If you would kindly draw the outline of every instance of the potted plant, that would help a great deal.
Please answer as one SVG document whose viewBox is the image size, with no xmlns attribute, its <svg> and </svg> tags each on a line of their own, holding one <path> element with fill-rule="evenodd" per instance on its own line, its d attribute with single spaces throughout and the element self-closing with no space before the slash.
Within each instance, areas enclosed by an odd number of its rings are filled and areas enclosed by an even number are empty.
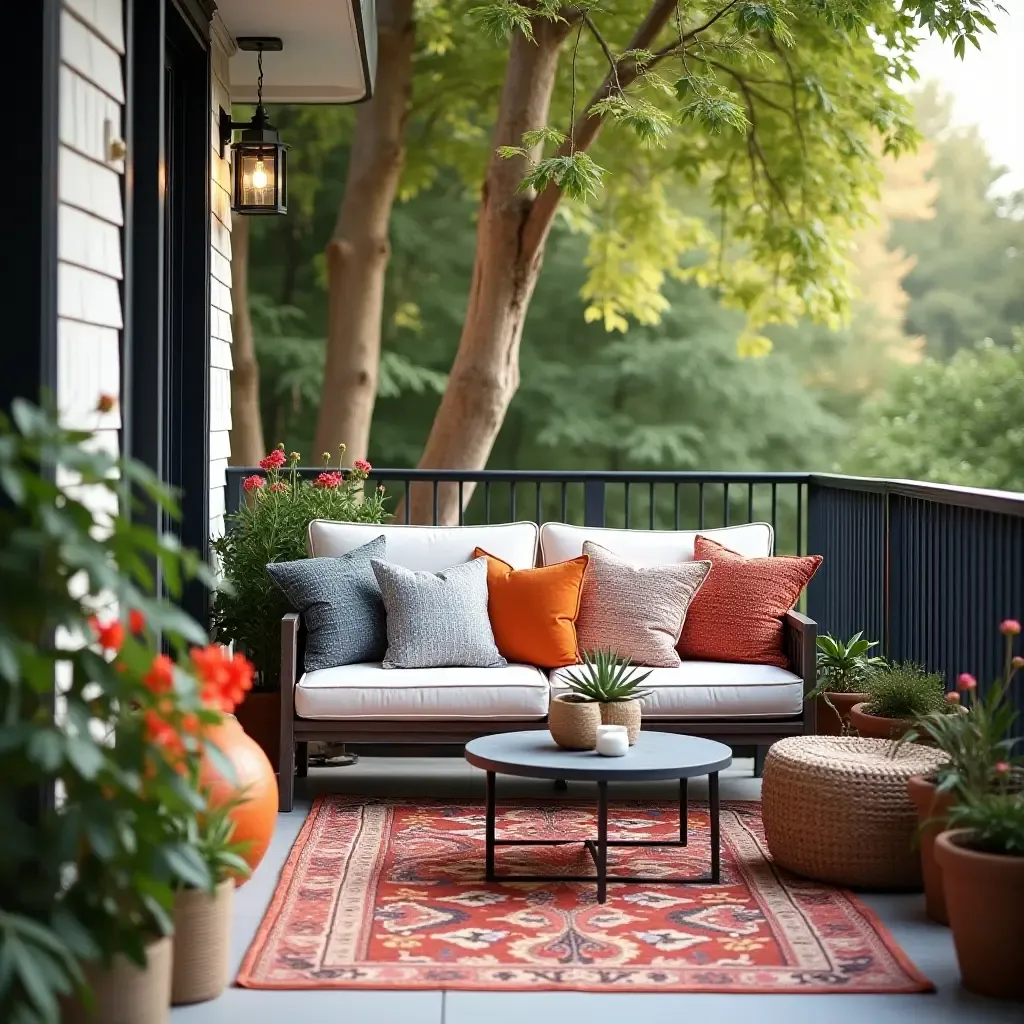
<svg viewBox="0 0 1024 1024">
<path fill-rule="evenodd" d="M 948 914 L 963 983 L 970 991 L 993 998 L 1024 999 L 1024 971 L 1021 959 L 1024 939 L 1024 793 L 1011 791 L 1011 771 L 1006 765 L 1003 785 L 995 792 L 962 791 L 949 813 L 949 830 L 941 833 L 936 841 L 936 857 L 942 873 Z"/>
<path fill-rule="evenodd" d="M 650 676 L 650 670 L 639 675 L 628 659 L 620 659 L 612 650 L 596 650 L 589 654 L 583 651 L 583 667 L 578 670 L 567 670 L 565 676 L 572 693 L 566 696 L 566 700 L 593 704 L 597 707 L 599 720 L 595 722 L 593 742 L 587 750 L 596 745 L 596 724 L 624 725 L 627 729 L 629 744 L 634 745 L 641 729 L 641 702 L 651 691 L 640 691 L 640 684 Z"/>
<path fill-rule="evenodd" d="M 174 886 L 201 864 L 197 850 L 174 832 L 173 819 L 203 812 L 204 799 L 183 774 L 184 761 L 198 754 L 200 730 L 220 720 L 221 681 L 192 673 L 188 646 L 207 642 L 204 631 L 173 603 L 153 594 L 153 565 L 159 565 L 171 598 L 186 578 L 215 586 L 211 570 L 194 554 L 122 515 L 98 514 L 82 498 L 104 492 L 123 503 L 128 484 L 173 515 L 174 505 L 146 468 L 90 445 L 90 434 L 60 429 L 53 417 L 21 400 L 12 405 L 13 424 L 0 415 L 0 705 L 5 709 L 0 734 L 0 877 L 4 880 L 0 914 L 0 1021 L 101 1021 L 105 1024 L 156 1024 L 167 1020 L 171 978 L 170 943 Z M 58 484 L 58 464 L 76 486 Z M 54 679 L 60 684 L 54 708 Z"/>
<path fill-rule="evenodd" d="M 959 675 L 956 691 L 946 694 L 947 703 L 964 708 L 964 714 L 930 713 L 918 718 L 900 742 L 926 741 L 943 752 L 947 760 L 932 774 L 915 776 L 908 780 L 908 794 L 918 810 L 920 822 L 918 834 L 928 916 L 940 923 L 948 923 L 942 876 L 934 855 L 936 837 L 946 828 L 946 821 L 959 791 L 989 792 L 1008 783 L 1000 769 L 1009 766 L 1009 785 L 1021 788 L 1020 757 L 1014 756 L 1013 727 L 1017 717 L 1008 696 L 1014 675 L 1024 663 L 1024 659 L 1013 655 L 1014 638 L 1021 632 L 1019 623 L 1009 619 L 1000 626 L 1005 641 L 1004 676 L 982 697 L 977 697 L 977 682 L 969 673 Z"/>
<path fill-rule="evenodd" d="M 243 857 L 247 844 L 234 840 L 235 824 L 230 814 L 235 802 L 215 806 L 201 816 L 190 815 L 177 819 L 182 840 L 197 850 L 205 870 L 205 877 L 195 876 L 192 884 L 179 886 L 175 896 L 173 911 L 173 965 L 171 995 L 172 1006 L 213 1000 L 225 990 L 229 979 L 231 922 L 234 888 L 238 879 L 248 877 L 250 869 Z"/>
<path fill-rule="evenodd" d="M 285 454 L 283 442 L 260 462 L 261 473 L 249 475 L 242 483 L 246 499 L 237 512 L 228 516 L 226 534 L 211 541 L 228 586 L 217 594 L 210 618 L 216 637 L 244 652 L 257 668 L 254 689 L 235 712 L 242 728 L 262 746 L 271 764 L 278 764 L 279 714 L 280 620 L 291 606 L 264 569 L 268 562 L 297 560 L 307 557 L 307 529 L 314 519 L 378 523 L 387 519 L 383 487 L 364 495 L 364 484 L 372 468 L 368 462 L 358 459 L 351 469 L 330 471 L 330 453 L 323 454 L 323 471 L 310 481 L 298 474 L 299 452 Z"/>
<path fill-rule="evenodd" d="M 909 662 L 890 665 L 870 675 L 866 683 L 868 699 L 853 706 L 850 710 L 850 726 L 864 737 L 897 740 L 912 728 L 915 720 L 932 712 L 954 710 L 945 700 L 945 681 L 941 674 L 925 672 L 921 667 Z"/>
<path fill-rule="evenodd" d="M 845 642 L 826 634 L 817 638 L 816 664 L 817 668 L 817 684 L 805 699 L 817 701 L 816 716 L 816 730 L 819 735 L 843 735 L 849 729 L 849 715 L 851 707 L 870 698 L 865 688 L 868 677 L 886 662 L 883 658 L 870 656 L 868 652 L 877 645 L 877 641 L 866 641 L 861 631 Z"/>
</svg>

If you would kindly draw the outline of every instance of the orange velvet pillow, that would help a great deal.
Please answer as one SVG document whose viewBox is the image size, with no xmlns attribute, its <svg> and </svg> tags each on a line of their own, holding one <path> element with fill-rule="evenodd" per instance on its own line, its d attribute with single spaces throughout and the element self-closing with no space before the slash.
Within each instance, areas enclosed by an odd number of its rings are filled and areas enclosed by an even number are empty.
<svg viewBox="0 0 1024 1024">
<path fill-rule="evenodd" d="M 696 536 L 694 559 L 709 559 L 712 564 L 711 572 L 689 607 L 677 649 L 683 659 L 768 664 L 786 668 L 789 662 L 783 651 L 783 618 L 792 608 L 822 561 L 821 556 L 747 558 L 706 537 Z"/>
<path fill-rule="evenodd" d="M 509 662 L 525 663 L 548 669 L 574 664 L 578 661 L 575 623 L 579 610 L 583 579 L 589 558 L 585 555 L 572 560 L 539 568 L 518 570 L 478 547 L 473 557 L 486 556 L 488 568 L 489 616 L 497 648 Z"/>
</svg>

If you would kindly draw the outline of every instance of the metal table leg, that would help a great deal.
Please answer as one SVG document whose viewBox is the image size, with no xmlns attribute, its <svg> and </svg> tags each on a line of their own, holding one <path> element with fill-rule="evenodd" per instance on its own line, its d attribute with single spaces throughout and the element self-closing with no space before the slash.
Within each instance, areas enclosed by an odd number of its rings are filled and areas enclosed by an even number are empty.
<svg viewBox="0 0 1024 1024">
<path fill-rule="evenodd" d="M 607 855 L 608 839 L 607 835 L 608 819 L 608 796 L 607 781 L 598 781 L 598 832 L 596 865 L 597 873 L 597 892 L 598 904 L 606 903 L 607 871 Z"/>
<path fill-rule="evenodd" d="M 495 858 L 495 827 L 496 811 L 495 772 L 487 771 L 486 776 L 486 808 L 485 831 L 485 880 L 491 882 L 495 880 L 494 862 Z"/>
<path fill-rule="evenodd" d="M 688 839 L 688 779 L 684 777 L 679 780 L 679 841 L 683 846 L 687 845 Z"/>
<path fill-rule="evenodd" d="M 709 788 L 711 860 L 711 884 L 720 884 L 720 868 L 721 850 L 719 792 L 719 772 L 714 772 L 709 775 Z"/>
</svg>

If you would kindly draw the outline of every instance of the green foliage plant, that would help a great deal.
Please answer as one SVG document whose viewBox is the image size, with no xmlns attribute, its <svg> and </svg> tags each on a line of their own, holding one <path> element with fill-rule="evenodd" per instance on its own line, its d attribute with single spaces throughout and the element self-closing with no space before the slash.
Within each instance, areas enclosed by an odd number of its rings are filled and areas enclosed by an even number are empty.
<svg viewBox="0 0 1024 1024">
<path fill-rule="evenodd" d="M 814 699 L 829 692 L 848 693 L 862 692 L 872 674 L 885 664 L 885 659 L 868 655 L 870 649 L 877 646 L 877 641 L 863 640 L 863 632 L 858 632 L 845 642 L 826 634 L 818 637 L 816 654 L 817 684 L 807 698 Z"/>
<path fill-rule="evenodd" d="M 175 824 L 183 841 L 197 852 L 204 870 L 195 872 L 186 880 L 182 880 L 182 886 L 201 889 L 211 894 L 219 884 L 229 879 L 247 879 L 252 872 L 244 858 L 251 842 L 234 840 L 235 824 L 230 812 L 245 801 L 245 794 L 233 799 L 210 807 L 200 815 L 185 815 L 176 819 Z"/>
<path fill-rule="evenodd" d="M 170 931 L 174 888 L 191 877 L 206 878 L 197 846 L 176 831 L 175 820 L 194 820 L 206 804 L 181 765 L 199 754 L 201 728 L 221 720 L 185 657 L 190 645 L 206 643 L 206 633 L 174 603 L 184 579 L 215 587 L 213 571 L 195 554 L 181 549 L 173 536 L 156 534 L 130 517 L 136 495 L 176 515 L 175 503 L 147 468 L 90 444 L 91 434 L 62 429 L 49 414 L 23 400 L 13 402 L 10 419 L 0 414 L 0 776 L 0 1018 L 19 1024 L 56 1024 L 61 996 L 87 999 L 82 963 L 109 964 L 118 954 L 144 964 L 146 939 Z M 169 600 L 155 593 L 154 572 L 159 567 Z M 109 412 L 114 400 L 103 397 L 97 412 Z"/>
<path fill-rule="evenodd" d="M 651 675 L 650 671 L 638 674 L 638 670 L 632 666 L 629 659 L 620 659 L 612 650 L 597 650 L 583 653 L 583 665 L 581 669 L 567 670 L 565 674 L 572 693 L 580 702 L 617 703 L 645 699 L 651 691 L 642 691 L 639 686 Z"/>
<path fill-rule="evenodd" d="M 965 794 L 951 810 L 948 819 L 948 827 L 952 829 L 965 828 L 971 830 L 965 845 L 980 852 L 1011 857 L 1024 857 L 1024 793 L 1005 789 L 996 792 L 980 793 L 972 792 Z"/>
<path fill-rule="evenodd" d="M 1001 625 L 1005 645 L 1003 676 L 982 696 L 978 697 L 976 680 L 968 673 L 961 674 L 957 681 L 957 690 L 945 695 L 948 705 L 962 708 L 964 713 L 950 714 L 935 710 L 916 716 L 913 727 L 898 743 L 925 741 L 945 754 L 945 760 L 932 776 L 940 792 L 985 794 L 1009 786 L 1024 790 L 1023 757 L 1016 750 L 1021 738 L 1013 736 L 1018 716 L 1009 695 L 1014 677 L 1024 661 L 1012 652 L 1019 625 L 1011 619 Z"/>
<path fill-rule="evenodd" d="M 942 674 L 925 672 L 921 667 L 909 662 L 902 662 L 893 664 L 871 675 L 866 681 L 866 691 L 870 696 L 863 709 L 866 713 L 880 717 L 895 719 L 915 719 L 931 712 L 952 710 L 945 700 L 945 684 Z"/>
<path fill-rule="evenodd" d="M 383 487 L 365 495 L 363 486 L 372 467 L 369 463 L 358 459 L 352 469 L 330 471 L 330 453 L 323 453 L 324 469 L 311 481 L 298 473 L 300 453 L 293 451 L 286 457 L 282 443 L 259 463 L 263 473 L 248 476 L 243 484 L 246 499 L 237 513 L 229 516 L 226 533 L 211 542 L 228 585 L 217 594 L 211 618 L 217 638 L 241 647 L 255 666 L 263 689 L 275 689 L 279 670 L 280 620 L 291 607 L 265 570 L 267 563 L 307 558 L 307 534 L 309 523 L 316 519 L 381 524 L 387 517 Z"/>
</svg>

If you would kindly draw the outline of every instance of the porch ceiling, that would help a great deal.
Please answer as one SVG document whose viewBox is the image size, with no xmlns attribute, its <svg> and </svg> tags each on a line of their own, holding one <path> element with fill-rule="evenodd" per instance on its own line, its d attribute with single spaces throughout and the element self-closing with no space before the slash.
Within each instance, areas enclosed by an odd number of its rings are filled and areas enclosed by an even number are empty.
<svg viewBox="0 0 1024 1024">
<path fill-rule="evenodd" d="M 264 55 L 264 101 L 274 103 L 353 103 L 368 98 L 376 62 L 375 12 L 372 0 L 235 0 L 217 0 L 218 11 L 232 37 L 249 36 L 277 36 L 283 40 L 283 51 Z M 240 51 L 230 58 L 231 97 L 233 102 L 256 102 L 257 53 Z"/>
</svg>

